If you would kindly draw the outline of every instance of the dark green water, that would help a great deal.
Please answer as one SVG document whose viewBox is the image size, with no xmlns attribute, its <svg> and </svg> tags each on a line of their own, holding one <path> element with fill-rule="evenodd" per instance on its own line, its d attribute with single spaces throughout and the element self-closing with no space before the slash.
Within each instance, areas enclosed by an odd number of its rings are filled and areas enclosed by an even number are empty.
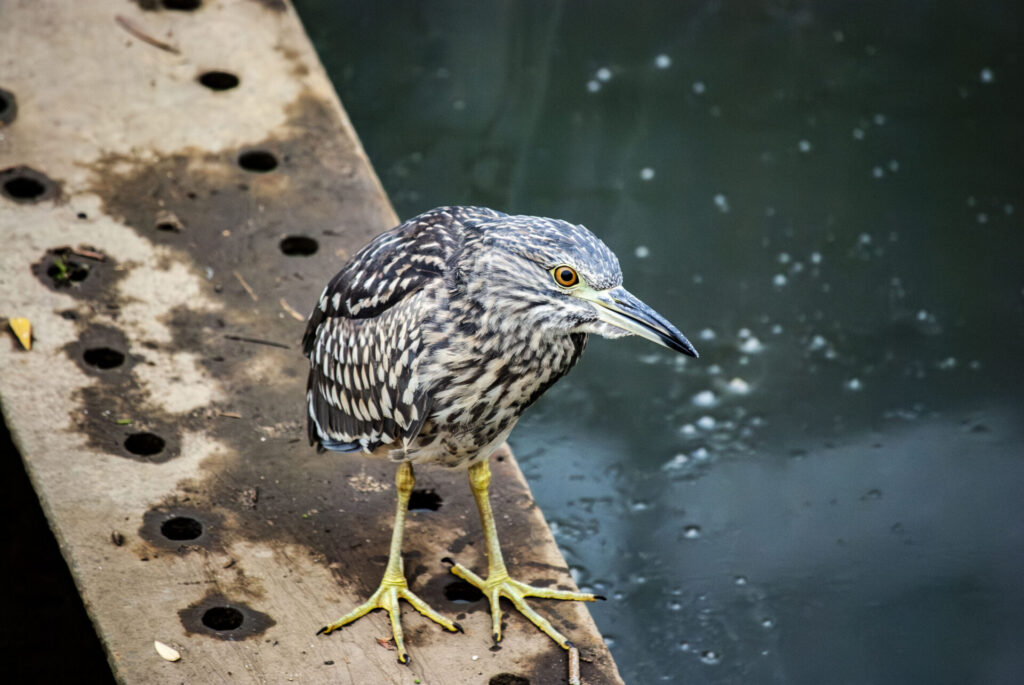
<svg viewBox="0 0 1024 685">
<path fill-rule="evenodd" d="M 492 3 L 295 2 L 401 217 L 443 204 L 476 204 L 582 222 L 619 254 L 627 287 L 677 324 L 702 351 L 700 360 L 685 360 L 643 341 L 593 341 L 580 366 L 522 419 L 511 441 L 580 584 L 610 596 L 592 609 L 628 683 L 1024 683 L 1024 144 L 1024 12 L 1017 3 L 836 2 Z"/>
</svg>

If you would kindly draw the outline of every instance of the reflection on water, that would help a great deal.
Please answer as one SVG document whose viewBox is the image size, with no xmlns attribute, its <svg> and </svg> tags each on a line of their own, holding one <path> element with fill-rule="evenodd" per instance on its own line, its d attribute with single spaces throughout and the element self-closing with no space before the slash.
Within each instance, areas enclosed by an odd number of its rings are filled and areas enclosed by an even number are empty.
<svg viewBox="0 0 1024 685">
<path fill-rule="evenodd" d="M 507 211 L 554 216 L 585 223 L 617 251 L 630 289 L 687 332 L 703 355 L 694 361 L 637 340 L 592 342 L 581 365 L 523 418 L 511 441 L 579 584 L 610 597 L 592 610 L 628 682 L 1017 683 L 1024 672 L 1019 636 L 1024 633 L 1024 533 L 1022 432 L 1024 304 L 1021 13 L 1012 3 L 812 2 L 594 3 L 343 3 L 303 0 L 296 2 L 375 165 L 402 217 L 441 204 L 483 204 Z"/>
</svg>

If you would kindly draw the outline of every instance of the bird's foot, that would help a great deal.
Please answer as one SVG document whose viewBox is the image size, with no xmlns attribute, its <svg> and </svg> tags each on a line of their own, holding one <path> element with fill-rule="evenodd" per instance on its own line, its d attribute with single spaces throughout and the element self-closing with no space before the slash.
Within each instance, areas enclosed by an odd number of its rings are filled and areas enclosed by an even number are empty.
<svg viewBox="0 0 1024 685">
<path fill-rule="evenodd" d="M 485 581 L 466 567 L 447 558 L 443 560 L 451 565 L 450 572 L 476 587 L 488 598 L 492 617 L 492 637 L 496 644 L 502 639 L 500 598 L 505 597 L 532 623 L 550 637 L 564 649 L 568 649 L 573 645 L 547 619 L 539 615 L 526 601 L 527 597 L 565 600 L 594 601 L 603 597 L 589 593 L 567 591 L 532 586 L 513 579 L 505 572 L 491 573 Z"/>
<path fill-rule="evenodd" d="M 385 577 L 379 587 L 367 601 L 336 621 L 321 628 L 316 634 L 329 634 L 358 619 L 376 609 L 383 609 L 388 613 L 392 628 L 392 633 L 399 663 L 408 664 L 410 660 L 404 646 L 403 633 L 400 616 L 399 600 L 403 599 L 413 606 L 419 613 L 452 632 L 463 632 L 461 627 L 438 613 L 416 595 L 410 591 L 405 578 L 391 579 Z"/>
</svg>

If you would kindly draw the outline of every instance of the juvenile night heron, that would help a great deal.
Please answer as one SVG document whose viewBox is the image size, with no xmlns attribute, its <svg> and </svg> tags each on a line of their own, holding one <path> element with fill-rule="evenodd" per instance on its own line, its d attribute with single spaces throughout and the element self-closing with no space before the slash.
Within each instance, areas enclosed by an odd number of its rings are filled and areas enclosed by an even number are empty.
<svg viewBox="0 0 1024 685">
<path fill-rule="evenodd" d="M 307 394 L 309 441 L 330 450 L 386 456 L 399 463 L 396 479 L 397 506 L 389 559 L 380 586 L 368 601 L 319 631 L 327 634 L 378 608 L 389 612 L 399 662 L 408 663 L 397 602 L 404 598 L 420 613 L 452 632 L 461 629 L 408 590 L 401 558 L 403 525 L 414 482 L 412 464 L 432 463 L 465 469 L 480 513 L 488 557 L 487 579 L 452 561 L 451 572 L 480 589 L 490 602 L 494 641 L 501 640 L 500 597 L 504 597 L 563 648 L 570 646 L 565 637 L 527 604 L 525 597 L 593 601 L 596 595 L 528 586 L 510 577 L 503 560 L 488 496 L 490 454 L 506 439 L 522 412 L 577 362 L 591 333 L 613 338 L 634 334 L 695 358 L 697 351 L 674 326 L 621 287 L 621 271 L 614 253 L 586 228 L 559 220 L 509 215 L 479 207 L 443 207 L 424 213 L 373 239 L 328 283 L 310 317 L 302 345 L 311 365 Z"/>
</svg>

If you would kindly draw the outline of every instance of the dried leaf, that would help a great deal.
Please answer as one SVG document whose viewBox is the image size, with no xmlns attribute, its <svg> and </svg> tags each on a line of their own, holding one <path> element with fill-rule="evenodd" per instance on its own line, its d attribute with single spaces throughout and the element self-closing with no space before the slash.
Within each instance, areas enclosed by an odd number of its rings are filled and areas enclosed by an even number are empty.
<svg viewBox="0 0 1024 685">
<path fill-rule="evenodd" d="M 385 638 L 376 638 L 377 642 L 383 647 L 393 652 L 396 648 L 393 642 L 393 637 L 387 637 Z"/>
<path fill-rule="evenodd" d="M 31 323 L 27 318 L 19 317 L 9 319 L 9 326 L 25 350 L 31 350 Z"/>
<path fill-rule="evenodd" d="M 181 656 L 177 650 L 162 642 L 158 641 L 154 641 L 154 646 L 158 654 L 167 661 L 174 662 L 180 660 Z"/>
</svg>

